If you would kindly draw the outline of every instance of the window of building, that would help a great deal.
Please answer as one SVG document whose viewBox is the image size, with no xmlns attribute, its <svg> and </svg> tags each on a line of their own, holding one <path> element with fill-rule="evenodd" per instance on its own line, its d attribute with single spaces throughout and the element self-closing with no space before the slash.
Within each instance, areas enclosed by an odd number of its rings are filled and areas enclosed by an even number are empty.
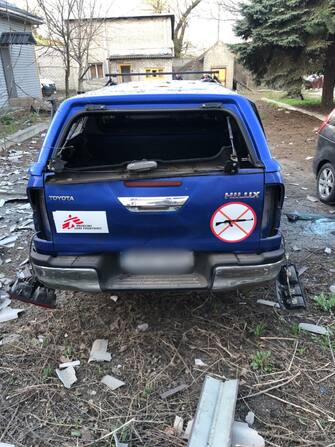
<svg viewBox="0 0 335 447">
<path fill-rule="evenodd" d="M 93 63 L 95 64 L 90 64 L 90 79 L 97 79 L 102 78 L 104 77 L 103 68 L 103 64 L 101 63 Z"/>
<path fill-rule="evenodd" d="M 144 71 L 147 73 L 146 78 L 147 79 L 162 79 L 163 77 L 163 76 L 159 74 L 164 72 L 163 68 L 148 68 Z"/>
</svg>

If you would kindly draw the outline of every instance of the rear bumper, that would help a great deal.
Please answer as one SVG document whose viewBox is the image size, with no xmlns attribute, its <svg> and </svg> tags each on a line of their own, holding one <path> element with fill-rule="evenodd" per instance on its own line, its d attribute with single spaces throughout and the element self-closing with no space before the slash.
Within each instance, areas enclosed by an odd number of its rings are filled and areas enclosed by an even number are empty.
<svg viewBox="0 0 335 447">
<path fill-rule="evenodd" d="M 120 265 L 118 253 L 83 256 L 52 256 L 38 253 L 33 249 L 31 253 L 31 261 L 35 274 L 42 283 L 51 288 L 77 290 L 89 292 L 131 290 L 163 290 L 202 289 L 227 290 L 245 286 L 251 286 L 261 284 L 273 280 L 279 273 L 284 255 L 283 248 L 276 250 L 259 254 L 233 254 L 211 253 L 196 253 L 194 266 L 191 271 L 180 274 L 138 275 L 122 272 Z"/>
</svg>

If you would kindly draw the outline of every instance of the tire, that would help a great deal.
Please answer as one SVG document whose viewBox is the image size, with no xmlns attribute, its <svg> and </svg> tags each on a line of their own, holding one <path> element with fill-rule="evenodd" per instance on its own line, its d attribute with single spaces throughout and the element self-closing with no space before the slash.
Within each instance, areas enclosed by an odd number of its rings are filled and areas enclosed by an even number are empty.
<svg viewBox="0 0 335 447">
<path fill-rule="evenodd" d="M 317 193 L 318 197 L 321 202 L 329 204 L 331 203 L 335 203 L 335 167 L 331 163 L 327 163 L 322 166 L 318 172 L 317 179 Z"/>
</svg>

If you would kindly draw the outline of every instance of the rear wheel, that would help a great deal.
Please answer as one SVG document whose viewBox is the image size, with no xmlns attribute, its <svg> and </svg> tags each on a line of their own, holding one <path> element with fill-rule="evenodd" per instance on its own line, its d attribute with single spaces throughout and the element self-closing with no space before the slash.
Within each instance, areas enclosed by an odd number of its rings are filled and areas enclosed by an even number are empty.
<svg viewBox="0 0 335 447">
<path fill-rule="evenodd" d="M 329 163 L 325 163 L 320 169 L 318 173 L 317 180 L 317 190 L 318 196 L 321 202 L 328 203 L 335 203 L 335 169 L 333 165 Z"/>
</svg>

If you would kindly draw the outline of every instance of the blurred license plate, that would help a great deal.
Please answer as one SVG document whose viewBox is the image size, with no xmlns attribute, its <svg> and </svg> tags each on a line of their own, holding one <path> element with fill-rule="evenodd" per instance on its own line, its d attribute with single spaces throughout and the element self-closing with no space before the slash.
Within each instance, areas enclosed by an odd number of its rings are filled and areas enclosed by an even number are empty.
<svg viewBox="0 0 335 447">
<path fill-rule="evenodd" d="M 194 256 L 193 252 L 187 251 L 157 251 L 155 250 L 151 251 L 133 250 L 134 251 L 121 252 L 120 259 L 120 267 L 126 272 L 136 274 L 180 274 L 192 271 L 194 264 Z"/>
</svg>

